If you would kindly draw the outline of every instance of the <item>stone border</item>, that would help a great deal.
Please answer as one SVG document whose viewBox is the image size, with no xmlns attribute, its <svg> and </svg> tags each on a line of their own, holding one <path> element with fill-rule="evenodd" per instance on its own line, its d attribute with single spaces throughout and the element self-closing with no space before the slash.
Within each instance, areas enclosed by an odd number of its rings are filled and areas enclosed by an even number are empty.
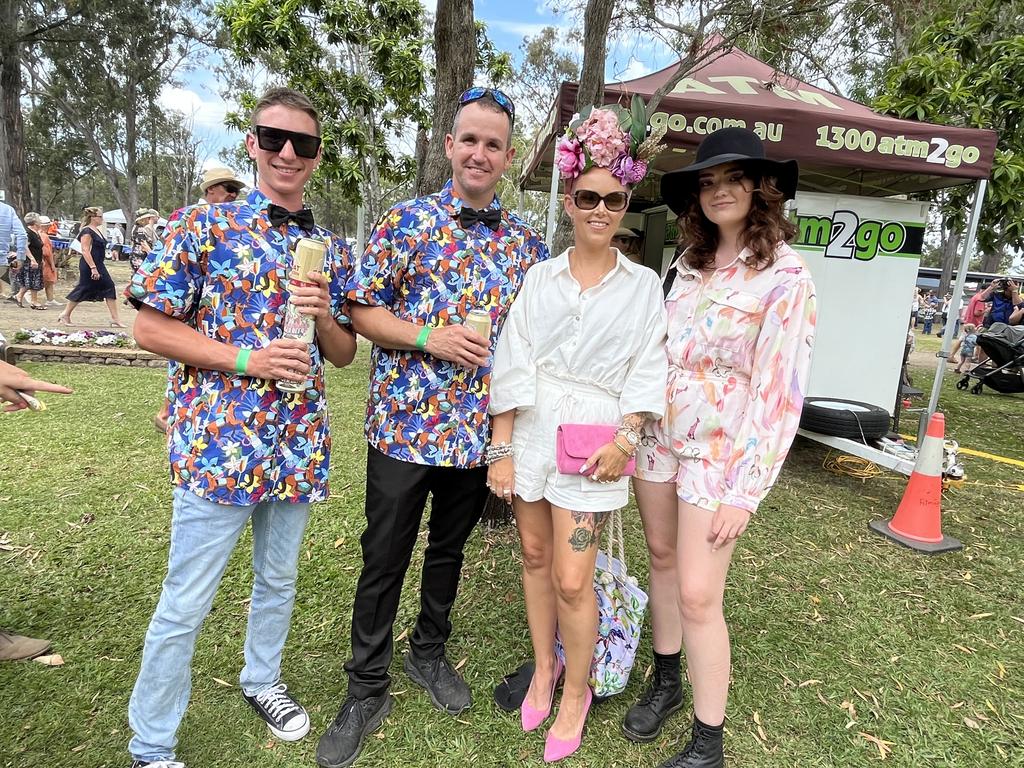
<svg viewBox="0 0 1024 768">
<path fill-rule="evenodd" d="M 6 362 L 13 364 L 21 362 L 76 363 L 162 368 L 167 365 L 167 359 L 141 349 L 110 347 L 72 347 L 15 343 L 7 346 L 5 352 Z"/>
</svg>

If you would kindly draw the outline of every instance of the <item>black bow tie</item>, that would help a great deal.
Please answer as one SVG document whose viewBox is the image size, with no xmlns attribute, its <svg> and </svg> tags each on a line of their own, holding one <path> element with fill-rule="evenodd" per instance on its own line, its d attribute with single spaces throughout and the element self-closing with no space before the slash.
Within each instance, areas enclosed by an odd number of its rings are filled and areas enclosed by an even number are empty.
<svg viewBox="0 0 1024 768">
<path fill-rule="evenodd" d="M 479 223 L 483 223 L 492 231 L 496 231 L 499 227 L 501 223 L 501 211 L 498 209 L 484 209 L 480 210 L 463 206 L 459 214 L 459 219 L 462 226 L 467 228 Z"/>
<path fill-rule="evenodd" d="M 271 225 L 276 227 L 289 222 L 293 221 L 301 228 L 309 232 L 313 231 L 315 225 L 313 213 L 311 209 L 305 207 L 296 211 L 290 211 L 283 207 L 272 203 L 268 205 L 267 212 L 269 220 Z"/>
</svg>

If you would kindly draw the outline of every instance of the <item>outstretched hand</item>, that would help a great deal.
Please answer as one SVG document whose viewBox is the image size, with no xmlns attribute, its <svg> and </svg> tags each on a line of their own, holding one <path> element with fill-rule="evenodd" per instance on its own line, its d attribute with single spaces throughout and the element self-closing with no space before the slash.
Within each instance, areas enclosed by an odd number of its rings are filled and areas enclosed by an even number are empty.
<svg viewBox="0 0 1024 768">
<path fill-rule="evenodd" d="M 24 392 L 30 395 L 40 391 L 64 394 L 71 394 L 72 390 L 64 386 L 41 380 L 34 379 L 24 371 L 14 366 L 0 361 L 0 402 L 7 403 L 1 408 L 5 413 L 29 408 L 29 404 L 20 396 L 19 392 Z"/>
</svg>

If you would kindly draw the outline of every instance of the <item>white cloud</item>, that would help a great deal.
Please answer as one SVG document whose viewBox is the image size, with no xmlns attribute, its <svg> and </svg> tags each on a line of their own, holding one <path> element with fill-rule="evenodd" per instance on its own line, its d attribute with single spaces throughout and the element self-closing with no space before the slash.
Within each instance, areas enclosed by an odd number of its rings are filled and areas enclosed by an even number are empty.
<svg viewBox="0 0 1024 768">
<path fill-rule="evenodd" d="M 639 78 L 651 73 L 653 70 L 648 64 L 632 56 L 623 70 L 617 63 L 612 63 L 612 79 L 618 81 L 626 81 Z"/>
<path fill-rule="evenodd" d="M 191 117 L 196 129 L 205 129 L 217 132 L 225 131 L 224 119 L 231 106 L 218 96 L 210 97 L 205 97 L 195 90 L 188 88 L 165 86 L 161 91 L 158 102 L 165 109 L 172 109 Z"/>
<path fill-rule="evenodd" d="M 558 25 L 550 23 L 536 22 L 532 23 L 528 22 L 520 22 L 504 20 L 498 20 L 486 21 L 488 28 L 504 32 L 511 35 L 521 38 L 530 37 L 535 37 L 541 33 L 546 27 Z M 560 37 L 565 37 L 563 33 Z"/>
</svg>

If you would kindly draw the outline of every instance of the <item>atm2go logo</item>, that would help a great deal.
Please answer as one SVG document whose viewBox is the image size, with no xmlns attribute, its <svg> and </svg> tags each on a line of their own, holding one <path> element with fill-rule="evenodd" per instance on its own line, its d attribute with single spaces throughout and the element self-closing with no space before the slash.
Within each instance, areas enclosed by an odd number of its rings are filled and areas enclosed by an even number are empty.
<svg viewBox="0 0 1024 768">
<path fill-rule="evenodd" d="M 923 242 L 924 224 L 911 224 L 895 221 L 861 220 L 856 212 L 849 210 L 836 210 L 830 218 L 810 215 L 798 215 L 796 223 L 798 230 L 797 239 L 794 245 L 809 250 L 823 250 L 825 258 L 850 259 L 869 261 L 879 255 L 920 258 Z"/>
</svg>

